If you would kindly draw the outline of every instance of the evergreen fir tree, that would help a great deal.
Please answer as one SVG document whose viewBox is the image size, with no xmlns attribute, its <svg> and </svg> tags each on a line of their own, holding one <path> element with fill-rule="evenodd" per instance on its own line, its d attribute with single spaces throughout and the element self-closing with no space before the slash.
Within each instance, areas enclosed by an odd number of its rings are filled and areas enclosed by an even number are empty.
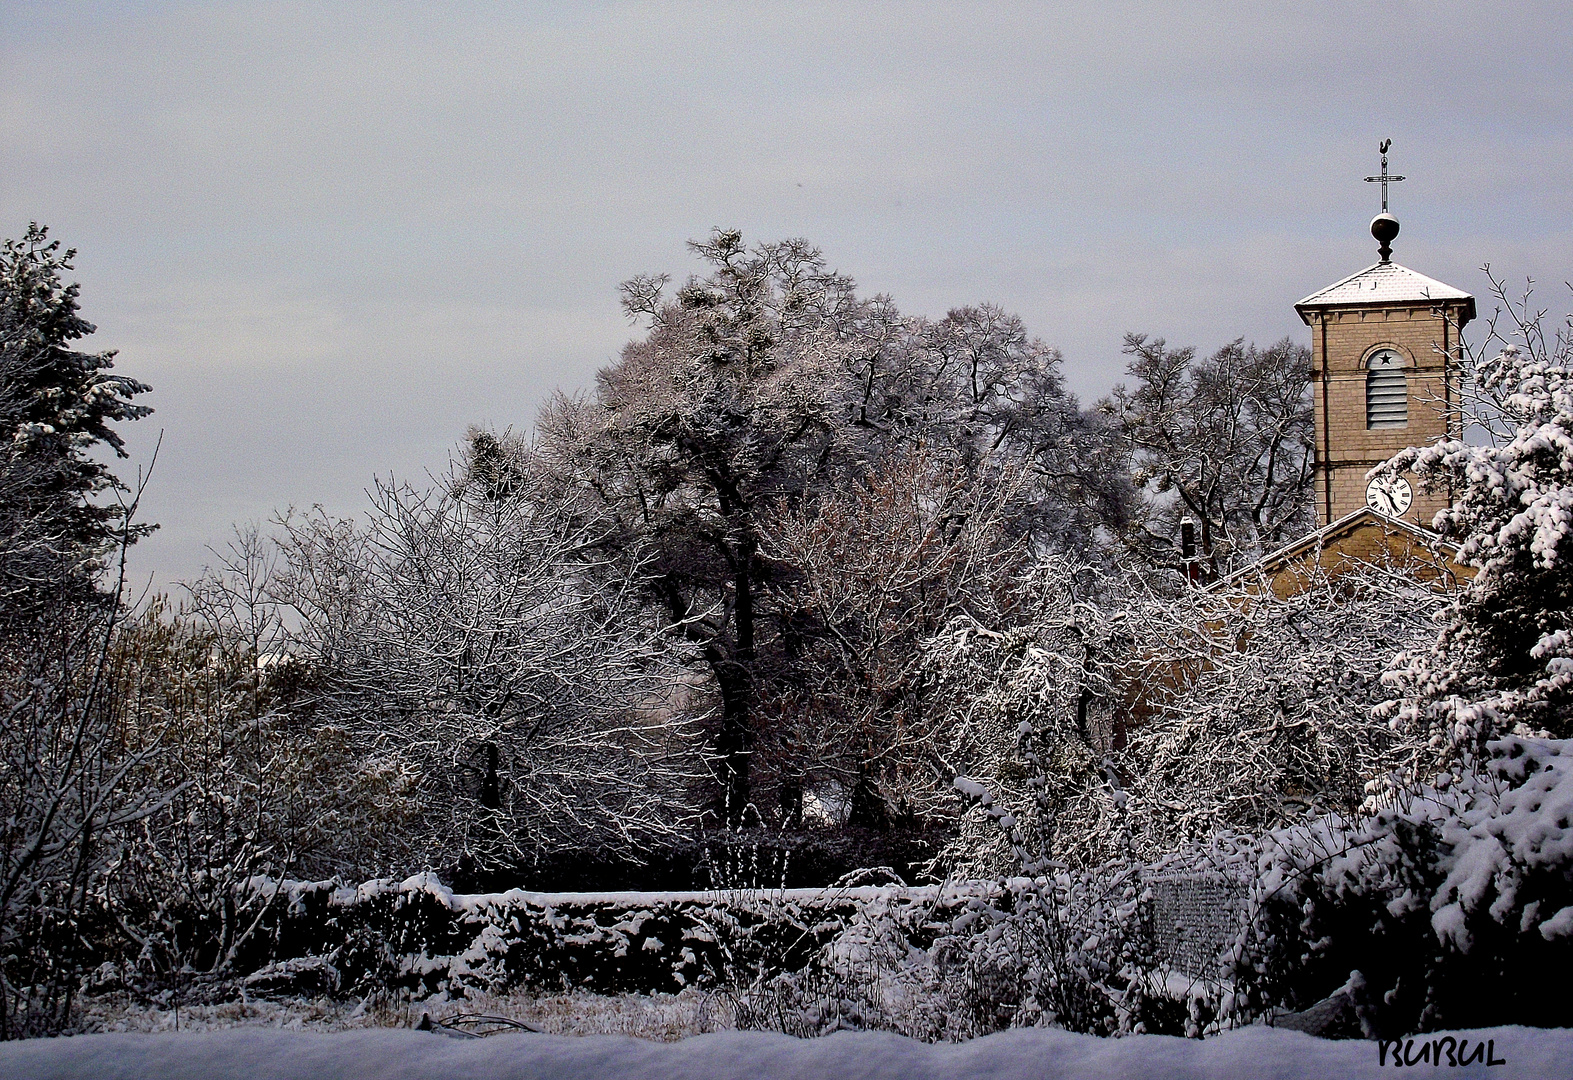
<svg viewBox="0 0 1573 1080">
<path fill-rule="evenodd" d="M 71 346 L 96 328 L 79 315 L 79 285 L 62 280 L 76 252 L 49 238 L 46 227 L 33 223 L 21 240 L 6 240 L 0 248 L 0 625 L 13 627 L 44 606 L 95 596 L 96 578 L 107 548 L 125 533 L 126 516 L 120 505 L 94 499 L 105 492 L 126 489 L 93 451 L 101 446 L 124 458 L 123 441 L 111 425 L 117 421 L 139 419 L 153 410 L 131 402 L 149 386 L 111 371 L 115 352 L 86 353 Z"/>
</svg>

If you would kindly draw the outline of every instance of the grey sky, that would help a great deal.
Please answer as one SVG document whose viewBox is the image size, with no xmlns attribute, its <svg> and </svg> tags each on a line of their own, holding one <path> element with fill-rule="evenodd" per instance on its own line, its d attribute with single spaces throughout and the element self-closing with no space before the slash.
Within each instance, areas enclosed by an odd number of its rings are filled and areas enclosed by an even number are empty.
<svg viewBox="0 0 1573 1080">
<path fill-rule="evenodd" d="M 127 430 L 139 458 L 165 432 L 148 514 L 164 528 L 138 548 L 135 566 L 161 583 L 193 575 L 230 526 L 290 504 L 357 510 L 371 476 L 439 469 L 469 423 L 525 428 L 552 387 L 582 388 L 632 333 L 617 311 L 616 283 L 637 272 L 694 270 L 682 243 L 721 224 L 756 240 L 806 235 L 868 292 L 887 292 L 913 314 L 989 299 L 1021 313 L 1035 332 L 1064 350 L 1070 384 L 1090 401 L 1120 378 L 1122 333 L 1139 329 L 1210 349 L 1240 334 L 1261 341 L 1304 334 L 1291 303 L 1375 259 L 1369 234 L 1377 140 L 1392 136 L 1399 262 L 1482 295 L 1481 265 L 1543 279 L 1543 298 L 1564 310 L 1573 236 L 1573 6 L 1561 3 L 1298 3 L 1294 4 L 464 4 L 0 4 L 0 231 L 15 237 L 34 219 L 76 248 L 92 347 L 120 349 L 119 370 L 154 384 L 155 416 Z"/>
</svg>

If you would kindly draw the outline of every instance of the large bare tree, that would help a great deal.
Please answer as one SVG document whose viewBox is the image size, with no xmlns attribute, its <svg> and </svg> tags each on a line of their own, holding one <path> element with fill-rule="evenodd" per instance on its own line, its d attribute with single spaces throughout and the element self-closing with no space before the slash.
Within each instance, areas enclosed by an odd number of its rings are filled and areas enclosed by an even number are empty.
<svg viewBox="0 0 1573 1080">
<path fill-rule="evenodd" d="M 1242 565 L 1314 528 L 1313 494 L 1314 446 L 1309 350 L 1286 339 L 1264 349 L 1237 339 L 1208 357 L 1199 357 L 1194 347 L 1170 348 L 1164 339 L 1135 333 L 1126 335 L 1124 352 L 1132 358 L 1127 371 L 1134 383 L 1118 386 L 1102 406 L 1122 433 L 1132 478 L 1151 500 L 1150 512 L 1136 539 L 1144 545 L 1173 546 L 1181 517 L 1189 517 L 1198 525 L 1201 554 L 1220 572 Z"/>
</svg>

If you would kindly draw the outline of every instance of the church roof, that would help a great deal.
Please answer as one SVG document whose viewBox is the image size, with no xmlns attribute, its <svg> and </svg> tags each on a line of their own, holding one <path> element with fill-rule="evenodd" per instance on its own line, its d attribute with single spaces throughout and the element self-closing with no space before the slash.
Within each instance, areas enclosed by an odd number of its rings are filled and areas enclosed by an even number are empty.
<svg viewBox="0 0 1573 1080">
<path fill-rule="evenodd" d="M 1394 262 L 1380 262 L 1304 298 L 1295 305 L 1303 320 L 1310 324 L 1309 311 L 1328 308 L 1370 305 L 1381 306 L 1398 303 L 1421 302 L 1462 302 L 1465 309 L 1462 324 L 1471 321 L 1475 314 L 1474 298 L 1468 293 L 1440 282 Z"/>
<path fill-rule="evenodd" d="M 1396 569 L 1446 591 L 1474 577 L 1477 569 L 1459 562 L 1459 547 L 1438 534 L 1404 519 L 1390 517 L 1364 507 L 1267 555 L 1263 559 L 1216 582 L 1211 589 L 1233 584 L 1249 589 L 1267 587 L 1282 599 L 1299 592 L 1318 575 L 1335 576 L 1355 567 Z"/>
</svg>

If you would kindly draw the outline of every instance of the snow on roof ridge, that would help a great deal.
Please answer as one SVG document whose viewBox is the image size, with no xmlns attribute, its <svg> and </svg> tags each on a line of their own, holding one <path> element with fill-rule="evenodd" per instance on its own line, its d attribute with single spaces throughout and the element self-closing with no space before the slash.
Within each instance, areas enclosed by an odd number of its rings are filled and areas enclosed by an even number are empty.
<svg viewBox="0 0 1573 1080">
<path fill-rule="evenodd" d="M 1317 290 L 1296 302 L 1295 306 L 1298 307 L 1314 301 L 1316 297 L 1329 293 L 1384 265 L 1379 262 L 1355 272 L 1330 285 Z"/>
<path fill-rule="evenodd" d="M 1213 589 L 1265 572 L 1265 568 L 1275 562 L 1286 561 L 1302 551 L 1315 549 L 1331 541 L 1361 519 L 1370 519 L 1385 527 L 1397 527 L 1412 534 L 1425 543 L 1432 544 L 1456 557 L 1460 546 L 1433 530 L 1403 518 L 1389 516 L 1367 506 L 1362 506 L 1318 529 L 1314 530 L 1267 553 L 1249 565 L 1240 568 L 1210 584 L 1208 588 Z"/>
<path fill-rule="evenodd" d="M 1296 309 L 1359 304 L 1378 304 L 1396 301 L 1431 300 L 1467 300 L 1472 312 L 1474 296 L 1395 262 L 1378 262 L 1310 294 L 1295 304 Z M 1373 281 L 1371 289 L 1350 286 L 1367 280 Z"/>
</svg>

